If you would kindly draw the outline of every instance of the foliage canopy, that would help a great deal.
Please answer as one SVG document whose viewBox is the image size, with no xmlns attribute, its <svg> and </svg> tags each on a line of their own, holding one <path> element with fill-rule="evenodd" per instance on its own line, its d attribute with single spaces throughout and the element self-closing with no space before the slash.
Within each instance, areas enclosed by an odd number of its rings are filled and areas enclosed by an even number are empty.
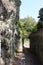
<svg viewBox="0 0 43 65">
<path fill-rule="evenodd" d="M 32 31 L 34 27 L 36 24 L 36 23 L 35 19 L 31 17 L 26 17 L 28 18 L 20 19 L 18 23 L 18 24 L 20 32 L 22 32 L 22 34 L 26 34 Z"/>
</svg>

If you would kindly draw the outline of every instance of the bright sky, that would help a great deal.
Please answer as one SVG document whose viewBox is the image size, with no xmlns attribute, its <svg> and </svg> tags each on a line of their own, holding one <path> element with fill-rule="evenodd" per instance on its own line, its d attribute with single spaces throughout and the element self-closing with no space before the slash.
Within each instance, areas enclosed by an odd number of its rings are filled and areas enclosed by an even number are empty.
<svg viewBox="0 0 43 65">
<path fill-rule="evenodd" d="M 21 2 L 20 11 L 20 18 L 23 18 L 29 16 L 35 18 L 37 20 L 38 20 L 37 16 L 38 18 L 38 14 L 41 7 L 42 9 L 43 5 L 43 0 L 21 0 L 22 4 Z"/>
</svg>

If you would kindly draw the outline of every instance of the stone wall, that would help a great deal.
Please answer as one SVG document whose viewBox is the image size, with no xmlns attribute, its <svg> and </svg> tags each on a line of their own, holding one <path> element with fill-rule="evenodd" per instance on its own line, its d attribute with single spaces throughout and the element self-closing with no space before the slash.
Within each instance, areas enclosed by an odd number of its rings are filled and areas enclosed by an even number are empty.
<svg viewBox="0 0 43 65">
<path fill-rule="evenodd" d="M 43 65 L 43 28 L 40 28 L 42 29 L 38 29 L 36 32 L 32 32 L 29 37 L 30 39 L 30 48 L 31 52 L 35 54 L 36 56 L 37 54 L 37 56 Z"/>
<path fill-rule="evenodd" d="M 6 61 L 8 61 L 7 63 L 9 62 L 9 60 L 11 57 L 14 57 L 14 52 L 15 52 L 18 43 L 18 40 L 19 40 L 19 31 L 18 31 L 18 24 L 17 23 L 19 21 L 19 8 L 20 8 L 20 0 L 11 0 L 9 1 L 9 0 L 6 1 L 6 0 L 2 0 L 3 7 L 2 7 L 4 10 L 2 13 L 0 13 L 1 15 L 0 15 L 0 36 L 1 37 L 0 40 L 1 40 L 1 55 L 3 59 L 5 60 L 5 63 L 6 63 Z M 8 3 L 9 7 L 6 6 Z M 5 3 L 5 6 L 4 6 L 4 3 Z M 9 10 L 11 10 L 9 11 Z M 2 9 L 1 9 L 2 10 Z M 8 59 L 8 60 L 7 60 Z"/>
</svg>

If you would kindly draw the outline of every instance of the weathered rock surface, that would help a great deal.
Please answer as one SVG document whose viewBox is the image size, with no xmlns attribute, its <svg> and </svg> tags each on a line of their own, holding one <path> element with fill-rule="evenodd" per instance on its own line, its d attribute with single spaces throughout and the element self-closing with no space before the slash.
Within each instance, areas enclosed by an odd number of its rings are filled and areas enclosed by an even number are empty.
<svg viewBox="0 0 43 65">
<path fill-rule="evenodd" d="M 43 28 L 41 28 L 39 29 L 35 32 L 32 32 L 29 37 L 30 39 L 30 49 L 33 53 L 37 55 L 37 56 L 43 65 Z"/>
<path fill-rule="evenodd" d="M 5 62 L 7 63 L 5 65 L 9 62 L 10 59 L 9 58 L 13 57 L 14 55 L 15 50 L 17 46 L 18 42 L 19 38 L 18 40 L 19 35 L 18 30 L 18 24 L 17 23 L 19 19 L 19 12 L 20 0 L 14 1 L 16 0 L 1 0 L 0 3 L 0 12 L 1 10 L 0 15 L 0 35 L 1 39 L 0 37 L 1 43 L 1 56 L 4 60 Z M 7 59 L 7 60 L 6 62 L 5 60 Z M 3 6 L 2 7 L 2 5 L 3 5 Z M 5 11 L 2 11 L 3 10 Z"/>
</svg>

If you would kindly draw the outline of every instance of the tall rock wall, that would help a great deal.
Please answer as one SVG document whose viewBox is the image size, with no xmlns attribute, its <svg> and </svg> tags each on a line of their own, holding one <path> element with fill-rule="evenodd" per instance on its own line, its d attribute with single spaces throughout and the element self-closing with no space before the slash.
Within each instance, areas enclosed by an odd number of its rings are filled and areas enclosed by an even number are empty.
<svg viewBox="0 0 43 65">
<path fill-rule="evenodd" d="M 32 32 L 29 37 L 30 39 L 30 49 L 35 55 L 36 53 L 37 58 L 38 57 L 42 64 L 43 64 L 43 28 L 40 29 L 39 28 L 36 32 Z"/>
<path fill-rule="evenodd" d="M 0 1 L 1 4 L 0 6 L 0 10 L 1 12 L 0 12 L 0 40 L 1 40 L 1 55 L 2 57 L 5 60 L 5 58 L 11 58 L 11 56 L 14 56 L 14 52 L 16 50 L 17 44 L 19 39 L 19 31 L 18 31 L 18 24 L 17 23 L 19 21 L 19 8 L 20 8 L 20 4 L 21 3 L 20 0 L 2 0 L 2 1 Z M 2 6 L 1 5 L 2 5 Z M 3 10 L 3 11 L 2 10 Z"/>
</svg>

